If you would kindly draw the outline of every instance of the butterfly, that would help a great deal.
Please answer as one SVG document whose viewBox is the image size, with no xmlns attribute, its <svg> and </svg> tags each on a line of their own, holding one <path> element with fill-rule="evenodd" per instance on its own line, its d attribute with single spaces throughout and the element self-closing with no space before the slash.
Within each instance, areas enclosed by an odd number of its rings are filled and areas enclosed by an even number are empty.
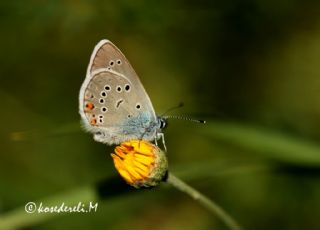
<svg viewBox="0 0 320 230">
<path fill-rule="evenodd" d="M 157 140 L 161 137 L 164 142 L 162 129 L 166 127 L 166 119 L 156 116 L 155 112 L 149 97 L 144 88 L 138 76 L 126 58 L 122 53 L 113 43 L 108 40 L 101 40 L 95 47 L 92 53 L 88 67 L 85 79 L 81 87 L 79 97 L 79 111 L 83 126 L 87 131 L 93 134 L 95 140 L 109 145 L 121 143 L 125 141 L 137 139 L 149 141 Z"/>
</svg>

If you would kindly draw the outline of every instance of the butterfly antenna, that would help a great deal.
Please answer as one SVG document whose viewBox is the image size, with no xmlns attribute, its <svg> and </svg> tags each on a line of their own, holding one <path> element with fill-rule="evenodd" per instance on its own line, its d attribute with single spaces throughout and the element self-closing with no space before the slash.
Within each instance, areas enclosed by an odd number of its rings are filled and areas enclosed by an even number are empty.
<svg viewBox="0 0 320 230">
<path fill-rule="evenodd" d="M 164 119 L 176 119 L 188 121 L 192 121 L 193 122 L 205 124 L 206 122 L 205 120 L 197 119 L 193 119 L 193 118 L 178 116 L 171 115 L 167 116 L 163 116 Z"/>
<path fill-rule="evenodd" d="M 181 101 L 178 105 L 170 108 L 162 114 L 161 113 L 160 117 L 166 117 L 163 115 L 165 115 L 172 111 L 180 108 L 184 106 L 184 103 L 182 102 Z"/>
</svg>

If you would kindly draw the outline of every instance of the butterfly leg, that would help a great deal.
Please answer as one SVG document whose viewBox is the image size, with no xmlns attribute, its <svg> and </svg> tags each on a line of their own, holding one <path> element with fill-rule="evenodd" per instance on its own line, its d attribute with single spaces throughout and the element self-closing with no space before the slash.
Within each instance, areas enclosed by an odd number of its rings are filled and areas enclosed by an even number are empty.
<svg viewBox="0 0 320 230">
<path fill-rule="evenodd" d="M 158 146 L 157 139 L 157 138 L 154 139 L 156 146 Z M 157 134 L 157 136 L 158 136 L 158 135 Z"/>
<path fill-rule="evenodd" d="M 157 133 L 157 137 L 160 139 L 161 137 L 162 141 L 162 142 L 165 152 L 167 152 L 167 150 L 164 137 L 164 133 Z M 156 143 L 157 143 L 156 139 L 158 138 L 155 139 Z"/>
</svg>

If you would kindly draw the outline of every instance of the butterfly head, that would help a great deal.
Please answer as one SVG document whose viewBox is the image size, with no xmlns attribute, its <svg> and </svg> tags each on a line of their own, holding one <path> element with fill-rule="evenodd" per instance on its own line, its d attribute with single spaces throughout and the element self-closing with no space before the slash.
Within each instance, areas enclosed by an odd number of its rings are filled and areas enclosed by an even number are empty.
<svg viewBox="0 0 320 230">
<path fill-rule="evenodd" d="M 158 128 L 161 130 L 165 129 L 168 125 L 168 121 L 167 118 L 159 116 L 157 117 L 158 119 L 157 118 L 158 122 Z"/>
</svg>

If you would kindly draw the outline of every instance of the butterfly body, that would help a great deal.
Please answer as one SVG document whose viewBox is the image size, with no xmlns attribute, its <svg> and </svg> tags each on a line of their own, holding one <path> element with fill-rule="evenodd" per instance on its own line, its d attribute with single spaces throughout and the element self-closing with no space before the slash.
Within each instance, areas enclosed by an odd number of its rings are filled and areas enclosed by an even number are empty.
<svg viewBox="0 0 320 230">
<path fill-rule="evenodd" d="M 139 139 L 143 139 L 149 141 L 156 140 L 161 132 L 164 123 L 162 119 L 156 116 L 150 100 L 144 88 L 137 75 L 125 57 L 117 47 L 108 40 L 102 40 L 95 47 L 90 60 L 85 80 L 81 87 L 79 98 L 79 110 L 84 128 L 93 134 L 96 141 L 108 144 L 117 144 L 128 140 Z"/>
</svg>

